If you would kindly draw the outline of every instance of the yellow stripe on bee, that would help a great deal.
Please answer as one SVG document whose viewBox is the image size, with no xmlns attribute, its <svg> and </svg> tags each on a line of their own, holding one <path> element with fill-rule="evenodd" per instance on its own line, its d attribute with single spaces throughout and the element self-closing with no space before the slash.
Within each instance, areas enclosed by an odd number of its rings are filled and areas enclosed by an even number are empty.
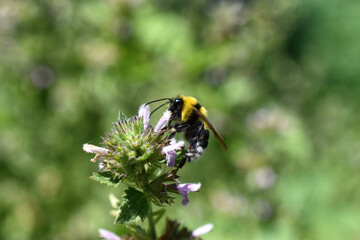
<svg viewBox="0 0 360 240">
<path fill-rule="evenodd" d="M 207 117 L 207 110 L 203 107 L 202 108 L 201 106 L 200 111 L 205 117 Z M 209 127 L 207 123 L 200 117 L 199 117 L 202 122 L 203 120 L 204 126 L 204 127 L 206 130 L 210 128 Z"/>
<path fill-rule="evenodd" d="M 185 122 L 194 114 L 194 110 L 193 110 L 196 104 L 198 104 L 198 101 L 193 97 L 188 97 L 181 95 L 180 96 L 183 100 L 183 106 L 181 114 L 181 122 Z M 207 110 L 203 107 L 202 108 L 201 106 L 200 111 L 206 118 L 207 114 Z M 199 117 L 202 122 L 204 122 L 204 125 L 205 129 L 208 129 L 209 127 L 207 123 L 200 117 Z"/>
<path fill-rule="evenodd" d="M 183 106 L 181 114 L 181 121 L 184 122 L 185 122 L 192 116 L 194 107 L 198 102 L 195 98 L 191 97 L 186 97 L 182 95 L 179 97 L 183 99 Z"/>
</svg>

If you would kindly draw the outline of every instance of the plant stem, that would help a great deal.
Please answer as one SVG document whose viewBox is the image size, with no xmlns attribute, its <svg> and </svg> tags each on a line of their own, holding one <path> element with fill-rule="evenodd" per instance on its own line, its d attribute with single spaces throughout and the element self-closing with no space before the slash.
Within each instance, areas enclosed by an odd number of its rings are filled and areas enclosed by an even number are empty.
<svg viewBox="0 0 360 240">
<path fill-rule="evenodd" d="M 149 236 L 150 236 L 152 240 L 156 240 L 157 236 L 156 238 L 156 231 L 154 223 L 153 214 L 152 205 L 151 201 L 148 200 L 149 210 L 148 218 L 149 226 Z"/>
</svg>

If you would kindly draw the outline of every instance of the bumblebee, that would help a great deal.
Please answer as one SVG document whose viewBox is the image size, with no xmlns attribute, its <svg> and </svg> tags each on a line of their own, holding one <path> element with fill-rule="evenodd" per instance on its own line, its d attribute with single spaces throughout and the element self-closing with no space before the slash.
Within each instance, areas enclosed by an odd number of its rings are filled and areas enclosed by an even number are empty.
<svg viewBox="0 0 360 240">
<path fill-rule="evenodd" d="M 166 98 L 160 99 L 147 103 L 148 104 L 155 102 L 165 100 L 169 100 L 154 110 L 153 110 L 151 114 L 158 109 L 166 104 L 169 104 L 168 110 L 172 113 L 168 125 L 168 129 L 173 130 L 169 137 L 170 138 L 174 137 L 175 133 L 184 132 L 186 138 L 190 145 L 190 146 L 185 155 L 187 161 L 193 161 L 199 158 L 204 151 L 208 145 L 209 133 L 209 128 L 213 132 L 216 138 L 221 145 L 226 151 L 227 147 L 223 139 L 210 122 L 207 118 L 207 110 L 193 97 L 180 95 L 180 96 L 173 98 Z M 179 166 L 180 168 L 185 164 L 184 160 Z M 173 121 L 176 121 L 176 123 L 172 124 Z"/>
</svg>

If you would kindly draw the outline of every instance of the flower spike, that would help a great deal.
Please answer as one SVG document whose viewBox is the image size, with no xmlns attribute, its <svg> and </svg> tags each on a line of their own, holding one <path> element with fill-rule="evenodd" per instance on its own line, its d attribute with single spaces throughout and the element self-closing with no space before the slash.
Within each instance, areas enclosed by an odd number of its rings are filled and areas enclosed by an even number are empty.
<svg viewBox="0 0 360 240">
<path fill-rule="evenodd" d="M 187 205 L 189 201 L 188 194 L 200 190 L 201 183 L 180 183 L 178 179 L 179 164 L 185 155 L 185 141 L 176 141 L 171 130 L 167 127 L 171 118 L 171 112 L 166 110 L 154 128 L 150 125 L 149 120 L 151 114 L 149 106 L 144 104 L 139 107 L 138 116 L 127 117 L 120 111 L 118 119 L 114 124 L 112 128 L 103 138 L 103 147 L 87 144 L 83 144 L 83 151 L 97 155 L 91 161 L 98 161 L 99 169 L 93 173 L 90 178 L 103 184 L 116 187 L 122 183 L 127 188 L 121 200 L 113 199 L 112 205 L 115 209 L 115 223 L 130 225 L 149 218 L 149 231 L 145 231 L 140 228 L 130 230 L 131 234 L 119 236 L 112 232 L 104 229 L 99 229 L 100 238 L 110 240 L 135 239 L 157 239 L 154 224 L 157 220 L 153 221 L 156 213 L 152 212 L 151 203 L 160 206 L 174 204 L 175 194 L 182 195 L 182 205 Z M 208 224 L 193 231 L 188 230 L 184 227 L 178 231 L 178 223 L 169 221 L 167 231 L 163 236 L 169 236 L 165 239 L 197 239 L 201 235 L 211 230 L 212 226 Z"/>
</svg>

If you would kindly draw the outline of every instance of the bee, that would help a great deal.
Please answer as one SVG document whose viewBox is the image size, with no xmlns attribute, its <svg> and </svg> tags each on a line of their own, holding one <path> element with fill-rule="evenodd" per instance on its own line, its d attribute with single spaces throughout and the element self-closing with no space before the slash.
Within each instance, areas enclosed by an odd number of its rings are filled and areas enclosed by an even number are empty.
<svg viewBox="0 0 360 240">
<path fill-rule="evenodd" d="M 194 97 L 179 95 L 178 97 L 172 98 L 164 98 L 149 102 L 148 104 L 159 101 L 169 100 L 151 112 L 151 114 L 164 105 L 169 104 L 168 110 L 172 113 L 171 114 L 168 125 L 168 129 L 171 129 L 172 132 L 169 137 L 170 138 L 174 137 L 176 133 L 183 132 L 187 141 L 189 142 L 190 146 L 185 154 L 186 158 L 179 165 L 180 169 L 185 163 L 185 161 L 194 161 L 200 157 L 208 145 L 209 135 L 209 130 L 211 130 L 222 147 L 226 150 L 227 147 L 221 135 L 216 130 L 207 118 L 207 111 Z M 173 120 L 177 123 L 172 124 Z"/>
</svg>

